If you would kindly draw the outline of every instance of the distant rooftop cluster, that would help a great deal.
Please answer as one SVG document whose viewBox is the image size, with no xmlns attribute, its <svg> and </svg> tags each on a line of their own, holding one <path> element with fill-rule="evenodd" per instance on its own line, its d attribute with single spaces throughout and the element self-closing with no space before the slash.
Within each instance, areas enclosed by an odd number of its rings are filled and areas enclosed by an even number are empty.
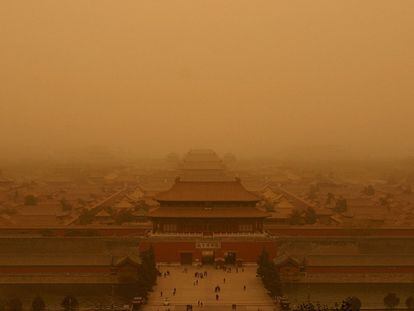
<svg viewBox="0 0 414 311">
<path fill-rule="evenodd" d="M 350 164 L 344 167 L 315 169 L 311 166 L 297 166 L 290 164 L 254 161 L 238 163 L 234 155 L 228 153 L 222 156 L 209 149 L 192 149 L 181 157 L 175 154 L 169 154 L 165 160 L 165 165 L 141 165 L 132 163 L 120 166 L 112 164 L 102 165 L 68 163 L 59 165 L 45 166 L 29 170 L 25 173 L 4 169 L 0 172 L 0 226 L 69 226 L 85 224 L 108 225 L 125 225 L 149 223 L 148 213 L 159 205 L 156 197 L 191 194 L 194 198 L 201 193 L 218 196 L 225 195 L 217 182 L 227 182 L 225 189 L 227 194 L 237 195 L 238 187 L 244 187 L 260 199 L 258 207 L 270 215 L 265 222 L 270 225 L 319 225 L 339 227 L 366 226 L 410 226 L 414 224 L 414 211 L 413 174 L 408 163 L 407 169 L 396 169 L 388 168 L 386 172 L 376 167 L 368 168 Z M 190 184 L 197 180 L 199 184 Z"/>
</svg>

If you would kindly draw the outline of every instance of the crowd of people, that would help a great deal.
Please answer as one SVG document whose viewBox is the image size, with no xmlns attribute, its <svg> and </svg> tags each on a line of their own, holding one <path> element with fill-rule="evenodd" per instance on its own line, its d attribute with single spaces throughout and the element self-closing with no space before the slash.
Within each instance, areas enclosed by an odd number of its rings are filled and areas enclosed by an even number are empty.
<svg viewBox="0 0 414 311">
<path fill-rule="evenodd" d="M 222 288 L 226 283 L 226 279 L 225 274 L 222 280 L 222 284 L 216 284 L 212 289 L 212 297 L 215 301 L 219 301 L 221 297 Z M 194 272 L 193 286 L 197 286 L 204 280 L 208 278 L 208 271 L 204 270 L 200 270 Z M 235 273 L 244 272 L 244 268 L 223 266 L 216 268 L 222 270 L 224 274 L 231 273 Z M 167 270 L 159 274 L 164 278 L 170 277 L 171 275 L 170 271 Z M 200 299 L 197 302 L 197 306 L 202 309 L 205 305 L 205 302 Z M 167 301 L 169 295 L 160 290 L 160 297 L 163 297 Z M 171 296 L 176 296 L 178 288 L 174 287 L 171 292 Z M 186 267 L 181 271 L 184 273 L 188 273 L 188 268 Z M 243 291 L 246 291 L 247 289 L 246 285 L 243 285 Z"/>
</svg>

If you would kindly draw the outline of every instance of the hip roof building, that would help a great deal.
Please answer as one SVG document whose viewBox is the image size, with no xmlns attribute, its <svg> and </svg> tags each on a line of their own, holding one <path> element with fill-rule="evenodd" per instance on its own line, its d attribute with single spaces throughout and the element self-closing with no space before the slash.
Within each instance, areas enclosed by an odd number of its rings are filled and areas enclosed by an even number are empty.
<svg viewBox="0 0 414 311">
<path fill-rule="evenodd" d="M 264 211 L 257 209 L 256 204 L 261 200 L 256 195 L 246 190 L 242 185 L 238 179 L 231 181 L 194 181 L 190 182 L 177 179 L 175 184 L 167 191 L 159 193 L 155 198 L 161 206 L 152 211 L 149 215 L 153 222 L 153 232 L 160 233 L 176 232 L 181 233 L 196 233 L 196 232 L 208 234 L 217 233 L 236 233 L 240 232 L 259 233 L 263 233 L 263 221 L 268 215 Z"/>
<path fill-rule="evenodd" d="M 229 263 L 235 263 L 242 260 L 251 262 L 255 261 L 265 245 L 273 254 L 274 242 L 267 238 L 263 229 L 263 221 L 269 215 L 256 206 L 261 199 L 253 193 L 244 188 L 239 179 L 230 176 L 225 169 L 224 165 L 214 152 L 202 150 L 193 150 L 188 153 L 182 163 L 180 175 L 170 189 L 157 194 L 154 199 L 159 203 L 159 207 L 151 211 L 148 216 L 152 221 L 153 227 L 147 243 L 141 243 L 140 247 L 144 248 L 152 243 L 158 262 L 180 262 L 184 264 L 189 264 L 195 261 L 210 263 L 225 261 Z"/>
</svg>

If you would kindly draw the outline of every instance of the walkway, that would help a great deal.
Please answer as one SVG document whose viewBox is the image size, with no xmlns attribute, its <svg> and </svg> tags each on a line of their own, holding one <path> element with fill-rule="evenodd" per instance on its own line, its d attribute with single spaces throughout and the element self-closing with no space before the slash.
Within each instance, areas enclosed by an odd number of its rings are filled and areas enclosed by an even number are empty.
<svg viewBox="0 0 414 311">
<path fill-rule="evenodd" d="M 145 311 L 185 310 L 186 304 L 193 304 L 193 310 L 201 310 L 205 311 L 214 310 L 231 310 L 232 304 L 237 304 L 237 311 L 246 310 L 274 311 L 274 307 L 270 298 L 263 287 L 260 279 L 256 277 L 256 267 L 252 266 L 237 270 L 232 266 L 230 273 L 210 267 L 204 267 L 200 268 L 192 267 L 187 267 L 187 272 L 184 272 L 184 266 L 163 266 L 159 268 L 162 273 L 169 271 L 171 275 L 158 278 L 158 283 L 149 297 L 149 303 L 142 309 Z M 199 278 L 194 277 L 196 272 L 202 273 L 207 272 L 207 277 Z M 216 300 L 215 286 L 220 286 L 219 299 Z M 198 306 L 198 301 L 202 302 L 204 306 Z M 170 306 L 164 306 L 167 300 Z M 176 288 L 175 296 L 173 293 L 174 288 Z M 246 289 L 244 291 L 244 285 L 246 285 Z"/>
</svg>

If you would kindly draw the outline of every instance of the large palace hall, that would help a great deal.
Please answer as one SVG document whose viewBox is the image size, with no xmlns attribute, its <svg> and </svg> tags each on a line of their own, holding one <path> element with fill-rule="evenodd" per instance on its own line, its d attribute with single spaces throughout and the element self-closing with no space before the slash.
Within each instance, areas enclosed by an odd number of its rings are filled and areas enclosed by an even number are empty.
<svg viewBox="0 0 414 311">
<path fill-rule="evenodd" d="M 180 262 L 184 264 L 190 264 L 194 262 L 211 263 L 234 263 L 246 261 L 254 262 L 264 247 L 275 254 L 275 246 L 271 239 L 266 236 L 263 229 L 263 223 L 268 214 L 257 207 L 260 199 L 257 195 L 245 189 L 240 180 L 227 171 L 224 164 L 214 152 L 207 150 L 192 150 L 185 157 L 180 166 L 179 175 L 170 189 L 159 193 L 155 196 L 155 200 L 159 203 L 159 207 L 153 210 L 149 216 L 153 225 L 152 231 L 147 240 L 140 245 L 145 248 L 150 244 L 154 247 L 158 262 Z"/>
</svg>

